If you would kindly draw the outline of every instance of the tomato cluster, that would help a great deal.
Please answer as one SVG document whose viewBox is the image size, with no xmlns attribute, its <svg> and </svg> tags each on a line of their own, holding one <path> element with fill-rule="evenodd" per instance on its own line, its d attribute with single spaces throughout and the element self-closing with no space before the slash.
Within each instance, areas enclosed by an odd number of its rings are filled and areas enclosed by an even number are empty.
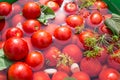
<svg viewBox="0 0 120 80">
<path fill-rule="evenodd" d="M 0 2 L 0 59 L 5 61 L 3 63 L 7 68 L 0 67 L 0 80 L 120 80 L 120 47 L 114 42 L 119 42 L 120 39 L 113 35 L 112 31 L 104 23 L 105 19 L 111 18 L 111 14 L 109 13 L 107 4 L 101 0 L 90 0 L 92 4 L 83 2 L 88 1 L 88 0 L 49 0 L 19 0 L 12 4 L 5 2 Z M 8 66 L 4 64 L 9 64 L 9 62 L 13 63 Z M 8 63 L 5 63 L 6 60 Z"/>
</svg>

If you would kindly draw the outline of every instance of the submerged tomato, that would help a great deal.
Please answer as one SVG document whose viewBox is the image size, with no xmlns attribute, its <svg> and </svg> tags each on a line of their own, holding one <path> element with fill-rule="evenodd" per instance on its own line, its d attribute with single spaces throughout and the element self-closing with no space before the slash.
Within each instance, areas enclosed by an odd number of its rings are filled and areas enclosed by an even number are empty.
<svg viewBox="0 0 120 80">
<path fill-rule="evenodd" d="M 43 67 L 44 63 L 44 57 L 42 53 L 37 51 L 32 51 L 34 52 L 30 52 L 27 56 L 25 60 L 26 63 L 30 66 L 31 66 L 31 67 L 34 71 L 38 71 L 39 70 Z"/>
<path fill-rule="evenodd" d="M 24 5 L 22 12 L 23 12 L 23 16 L 28 19 L 34 19 L 38 18 L 41 14 L 41 9 L 39 5 L 37 3 L 33 2 L 28 2 L 28 3 Z"/>
<path fill-rule="evenodd" d="M 81 16 L 77 15 L 71 15 L 66 18 L 66 23 L 70 26 L 74 28 L 78 26 L 82 26 L 83 24 L 83 18 Z"/>
<path fill-rule="evenodd" d="M 6 2 L 0 2 L 0 16 L 6 16 L 12 11 L 12 7 L 11 4 L 10 4 Z"/>
<path fill-rule="evenodd" d="M 67 40 L 71 37 L 72 33 L 71 29 L 69 27 L 65 26 L 61 26 L 61 27 L 56 28 L 54 32 L 54 35 L 56 39 L 61 40 Z"/>
<path fill-rule="evenodd" d="M 24 31 L 28 33 L 32 33 L 40 29 L 41 25 L 40 22 L 34 19 L 28 19 L 30 20 L 26 20 L 22 25 Z"/>
<path fill-rule="evenodd" d="M 13 64 L 12 64 L 8 70 L 8 80 L 34 80 L 32 79 L 33 77 L 33 73 L 30 67 L 26 64 L 22 62 L 18 62 Z"/>
<path fill-rule="evenodd" d="M 97 25 L 101 23 L 103 19 L 102 15 L 98 12 L 93 12 L 90 16 L 90 20 L 92 24 Z"/>
<path fill-rule="evenodd" d="M 48 47 L 52 42 L 52 38 L 51 34 L 43 30 L 38 30 L 37 32 L 33 33 L 32 37 L 31 38 L 32 45 L 37 48 L 42 49 Z"/>
<path fill-rule="evenodd" d="M 3 47 L 4 53 L 7 58 L 11 60 L 20 60 L 26 57 L 29 51 L 28 47 L 27 42 L 26 43 L 23 39 L 16 37 L 11 37 L 13 38 L 9 38 L 6 42 L 5 40 L 5 43 Z"/>
</svg>

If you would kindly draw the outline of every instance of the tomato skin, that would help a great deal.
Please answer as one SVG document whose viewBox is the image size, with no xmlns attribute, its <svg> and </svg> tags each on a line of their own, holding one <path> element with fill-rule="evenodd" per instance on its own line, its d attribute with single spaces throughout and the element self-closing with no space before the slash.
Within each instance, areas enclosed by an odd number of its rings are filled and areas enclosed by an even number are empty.
<svg viewBox="0 0 120 80">
<path fill-rule="evenodd" d="M 25 60 L 26 63 L 30 66 L 31 66 L 31 67 L 33 71 L 37 71 L 41 69 L 43 67 L 44 63 L 44 57 L 41 52 L 35 51 L 31 52 L 27 55 L 27 56 Z"/>
<path fill-rule="evenodd" d="M 0 31 L 2 31 L 5 26 L 6 22 L 5 19 L 1 19 L 0 22 Z"/>
<path fill-rule="evenodd" d="M 11 37 L 13 38 L 9 38 L 6 42 L 5 40 L 5 43 L 3 47 L 4 53 L 7 58 L 11 60 L 20 60 L 26 57 L 29 51 L 28 46 L 26 42 L 26 41 L 23 40 L 23 39 L 16 37 Z"/>
<path fill-rule="evenodd" d="M 98 8 L 104 9 L 107 8 L 107 4 L 105 2 L 101 1 L 97 1 L 93 4 Z"/>
<path fill-rule="evenodd" d="M 33 74 L 33 80 L 51 80 L 48 74 L 44 72 L 40 71 L 36 72 Z"/>
<path fill-rule="evenodd" d="M 119 80 L 120 78 L 120 73 L 114 69 L 112 68 L 108 68 L 103 70 L 102 70 L 99 75 L 99 80 Z"/>
<path fill-rule="evenodd" d="M 51 0 L 54 1 L 57 3 L 61 6 L 64 0 Z"/>
<path fill-rule="evenodd" d="M 12 11 L 12 7 L 11 4 L 10 4 L 6 2 L 0 2 L 0 16 L 6 16 Z"/>
<path fill-rule="evenodd" d="M 65 4 L 64 9 L 65 11 L 69 13 L 73 13 L 77 11 L 77 5 L 76 4 L 72 2 L 69 2 Z"/>
<path fill-rule="evenodd" d="M 22 26 L 24 31 L 27 33 L 32 33 L 40 29 L 41 25 L 40 22 L 34 19 L 28 19 L 30 20 L 25 20 L 27 21 L 23 22 Z"/>
<path fill-rule="evenodd" d="M 41 10 L 40 6 L 36 3 L 32 2 L 28 2 L 28 3 L 24 5 L 22 12 L 23 12 L 23 16 L 28 19 L 34 19 L 38 18 L 41 14 Z"/>
<path fill-rule="evenodd" d="M 31 69 L 26 63 L 21 62 L 17 62 L 13 64 L 12 64 L 8 70 L 8 80 L 32 80 L 33 76 L 33 73 Z"/>
<path fill-rule="evenodd" d="M 43 30 L 39 30 L 34 33 L 33 34 L 31 38 L 32 45 L 35 47 L 39 49 L 42 49 L 48 47 L 52 42 L 52 38 L 51 34 Z"/>
<path fill-rule="evenodd" d="M 83 24 L 83 18 L 81 16 L 77 15 L 71 15 L 66 18 L 66 23 L 70 26 L 74 28 L 77 26 L 82 26 Z"/>
<path fill-rule="evenodd" d="M 90 16 L 90 22 L 95 25 L 97 25 L 101 23 L 103 19 L 102 15 L 98 12 L 93 12 Z"/>
<path fill-rule="evenodd" d="M 52 80 L 63 80 L 68 77 L 67 73 L 59 71 L 57 72 L 52 76 Z"/>
<path fill-rule="evenodd" d="M 53 10 L 53 11 L 57 11 L 60 7 L 59 7 L 58 3 L 57 3 L 53 1 L 49 1 L 45 4 Z"/>
<path fill-rule="evenodd" d="M 6 39 L 13 37 L 17 37 L 22 38 L 23 37 L 23 33 L 22 30 L 16 27 L 12 27 L 14 28 L 9 28 L 6 33 Z"/>
<path fill-rule="evenodd" d="M 56 39 L 61 40 L 67 40 L 71 37 L 72 33 L 71 29 L 69 27 L 65 26 L 61 26 L 61 27 L 56 28 L 54 32 L 54 35 Z"/>
<path fill-rule="evenodd" d="M 90 79 L 89 75 L 84 72 L 80 71 L 82 72 L 76 72 L 72 74 L 72 77 L 76 79 L 77 80 L 90 80 Z"/>
</svg>

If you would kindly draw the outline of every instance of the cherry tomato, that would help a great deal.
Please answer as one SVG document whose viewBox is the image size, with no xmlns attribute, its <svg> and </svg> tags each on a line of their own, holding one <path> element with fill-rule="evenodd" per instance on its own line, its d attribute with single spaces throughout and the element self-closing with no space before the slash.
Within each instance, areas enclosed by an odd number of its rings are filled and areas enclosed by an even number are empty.
<svg viewBox="0 0 120 80">
<path fill-rule="evenodd" d="M 95 25 L 97 25 L 101 23 L 103 19 L 102 15 L 98 12 L 93 12 L 90 16 L 90 22 Z"/>
<path fill-rule="evenodd" d="M 71 13 L 75 13 L 77 10 L 77 5 L 76 4 L 72 2 L 69 2 L 65 4 L 64 9 L 66 12 Z"/>
<path fill-rule="evenodd" d="M 22 12 L 23 12 L 23 16 L 28 19 L 34 19 L 38 18 L 41 14 L 41 9 L 39 5 L 37 3 L 33 2 L 28 2 L 28 3 L 24 5 Z"/>
<path fill-rule="evenodd" d="M 68 77 L 67 73 L 59 71 L 57 72 L 52 76 L 52 80 L 63 80 Z"/>
<path fill-rule="evenodd" d="M 83 24 L 83 18 L 81 16 L 77 15 L 71 15 L 66 18 L 66 23 L 70 26 L 74 28 L 77 26 L 82 26 Z"/>
<path fill-rule="evenodd" d="M 0 16 L 6 16 L 12 11 L 12 7 L 11 4 L 10 4 L 6 2 L 0 2 Z"/>
<path fill-rule="evenodd" d="M 4 53 L 7 58 L 11 60 L 20 60 L 26 57 L 29 51 L 28 46 L 26 42 L 26 41 L 23 40 L 23 39 L 16 37 L 11 37 L 13 38 L 9 38 L 6 42 L 5 40 L 5 43 L 3 47 Z"/>
<path fill-rule="evenodd" d="M 44 63 L 44 58 L 41 52 L 35 51 L 31 52 L 27 55 L 27 56 L 25 60 L 26 63 L 30 66 L 31 66 L 31 67 L 34 71 L 38 71 L 39 70 L 43 67 Z"/>
<path fill-rule="evenodd" d="M 0 22 L 0 31 L 2 31 L 5 26 L 6 22 L 5 19 L 1 19 Z"/>
<path fill-rule="evenodd" d="M 32 33 L 40 29 L 41 25 L 40 22 L 34 19 L 28 19 L 30 20 L 25 20 L 27 21 L 23 22 L 22 26 L 24 31 L 28 33 Z"/>
<path fill-rule="evenodd" d="M 61 40 L 67 40 L 71 37 L 72 33 L 71 29 L 69 27 L 65 26 L 61 26 L 61 27 L 56 28 L 54 32 L 54 35 L 56 39 Z"/>
<path fill-rule="evenodd" d="M 103 70 L 102 70 L 99 75 L 99 80 L 119 80 L 120 78 L 120 73 L 116 70 L 112 68 L 108 68 Z"/>
<path fill-rule="evenodd" d="M 8 80 L 32 80 L 33 76 L 33 73 L 30 67 L 26 64 L 22 62 L 17 62 L 13 64 L 12 64 L 8 70 Z"/>
<path fill-rule="evenodd" d="M 104 24 L 100 26 L 99 29 L 100 33 L 106 34 L 104 33 L 108 34 L 111 34 L 112 33 L 109 28 L 106 28 L 108 27 Z"/>
<path fill-rule="evenodd" d="M 52 42 L 52 38 L 51 34 L 43 30 L 38 30 L 37 32 L 33 33 L 32 37 L 31 38 L 32 45 L 37 48 L 42 49 L 48 47 Z"/>
<path fill-rule="evenodd" d="M 59 7 L 58 3 L 57 3 L 53 1 L 49 1 L 45 4 L 53 10 L 53 11 L 57 11 L 59 8 Z"/>
<path fill-rule="evenodd" d="M 107 8 L 107 4 L 105 2 L 101 1 L 97 1 L 93 4 L 98 8 L 104 9 Z"/>
<path fill-rule="evenodd" d="M 33 80 L 51 80 L 48 74 L 42 71 L 37 71 L 39 72 L 35 72 L 33 75 Z"/>
<path fill-rule="evenodd" d="M 23 37 L 23 33 L 22 30 L 16 27 L 11 27 L 13 28 L 9 28 L 6 33 L 6 39 L 13 37 L 19 37 L 19 38 Z"/>
</svg>

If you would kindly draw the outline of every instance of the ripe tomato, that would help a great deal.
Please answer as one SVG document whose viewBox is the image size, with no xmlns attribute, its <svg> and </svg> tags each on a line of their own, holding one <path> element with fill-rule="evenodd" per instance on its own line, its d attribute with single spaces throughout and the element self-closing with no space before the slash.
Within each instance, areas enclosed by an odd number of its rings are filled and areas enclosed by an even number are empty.
<svg viewBox="0 0 120 80">
<path fill-rule="evenodd" d="M 53 1 L 49 1 L 45 4 L 53 10 L 53 11 L 57 11 L 59 8 L 59 7 L 58 3 L 57 3 Z"/>
<path fill-rule="evenodd" d="M 74 28 L 77 26 L 82 26 L 83 24 L 83 18 L 81 16 L 77 15 L 71 15 L 66 18 L 66 23 L 70 26 Z"/>
<path fill-rule="evenodd" d="M 22 24 L 25 20 L 25 19 L 22 15 L 18 14 L 17 13 L 14 17 L 13 15 L 11 22 L 13 27 L 15 27 L 19 24 L 17 23 L 20 23 Z"/>
<path fill-rule="evenodd" d="M 93 4 L 98 8 L 104 9 L 107 8 L 107 4 L 105 2 L 101 1 L 97 1 Z"/>
<path fill-rule="evenodd" d="M 102 70 L 99 75 L 99 80 L 119 80 L 120 78 L 120 73 L 116 70 L 112 68 L 108 68 L 103 70 Z"/>
<path fill-rule="evenodd" d="M 48 74 L 44 72 L 40 71 L 36 72 L 33 74 L 33 80 L 51 80 Z"/>
<path fill-rule="evenodd" d="M 41 14 L 41 9 L 39 5 L 37 3 L 33 2 L 28 2 L 28 3 L 24 5 L 22 12 L 23 12 L 23 16 L 28 19 L 34 19 L 38 18 Z"/>
<path fill-rule="evenodd" d="M 22 62 L 17 62 L 13 64 L 12 64 L 8 70 L 8 80 L 32 80 L 33 76 L 33 73 L 30 67 L 26 64 Z"/>
<path fill-rule="evenodd" d="M 53 74 L 55 75 L 52 76 L 52 80 L 63 80 L 68 77 L 67 73 L 59 71 Z"/>
<path fill-rule="evenodd" d="M 77 10 L 77 5 L 76 4 L 72 2 L 69 2 L 64 5 L 64 10 L 69 13 L 75 13 Z"/>
<path fill-rule="evenodd" d="M 52 38 L 51 34 L 43 30 L 39 30 L 34 33 L 33 34 L 31 38 L 32 45 L 37 48 L 42 49 L 48 47 L 52 42 Z"/>
<path fill-rule="evenodd" d="M 32 19 L 28 19 L 30 20 L 25 20 L 27 21 L 23 22 L 22 26 L 24 31 L 28 33 L 32 33 L 40 29 L 41 25 L 41 24 L 38 20 Z"/>
<path fill-rule="evenodd" d="M 31 52 L 27 55 L 27 56 L 25 60 L 26 63 L 30 66 L 32 66 L 30 67 L 34 70 L 32 71 L 37 71 L 41 69 L 43 67 L 44 63 L 44 57 L 41 52 L 35 51 Z"/>
<path fill-rule="evenodd" d="M 54 35 L 56 39 L 61 40 L 67 40 L 71 37 L 72 33 L 71 29 L 69 27 L 65 26 L 61 26 L 61 27 L 56 28 L 54 32 Z"/>
<path fill-rule="evenodd" d="M 85 44 L 85 40 L 88 38 L 90 38 L 94 37 L 94 35 L 92 31 L 90 30 L 85 30 L 87 31 L 82 31 L 79 35 L 79 40 L 83 43 L 81 44 Z"/>
<path fill-rule="evenodd" d="M 89 75 L 84 72 L 76 72 L 72 74 L 72 77 L 76 79 L 77 80 L 90 80 L 90 79 Z"/>
<path fill-rule="evenodd" d="M 102 15 L 98 12 L 93 12 L 90 16 L 90 22 L 95 25 L 97 25 L 101 23 L 103 19 Z"/>
<path fill-rule="evenodd" d="M 61 6 L 64 0 L 51 0 L 54 1 L 57 3 Z"/>
<path fill-rule="evenodd" d="M 6 16 L 12 11 L 12 7 L 11 4 L 10 4 L 6 2 L 0 2 L 0 16 Z"/>
<path fill-rule="evenodd" d="M 13 28 L 9 28 L 6 33 L 6 39 L 13 37 L 19 37 L 19 38 L 23 37 L 23 33 L 22 30 L 16 27 L 11 27 Z"/>
<path fill-rule="evenodd" d="M 6 22 L 5 19 L 1 19 L 0 22 L 0 31 L 2 31 L 5 26 Z"/>
<path fill-rule="evenodd" d="M 104 24 L 99 27 L 99 32 L 105 34 L 106 33 L 107 34 L 111 34 L 112 33 L 109 28 L 106 28 L 108 27 Z"/>
<path fill-rule="evenodd" d="M 27 43 L 22 39 L 17 37 L 11 37 L 13 38 L 9 38 L 6 42 L 5 40 L 5 43 L 3 47 L 4 53 L 7 58 L 11 60 L 20 60 L 26 57 L 29 51 Z"/>
</svg>

